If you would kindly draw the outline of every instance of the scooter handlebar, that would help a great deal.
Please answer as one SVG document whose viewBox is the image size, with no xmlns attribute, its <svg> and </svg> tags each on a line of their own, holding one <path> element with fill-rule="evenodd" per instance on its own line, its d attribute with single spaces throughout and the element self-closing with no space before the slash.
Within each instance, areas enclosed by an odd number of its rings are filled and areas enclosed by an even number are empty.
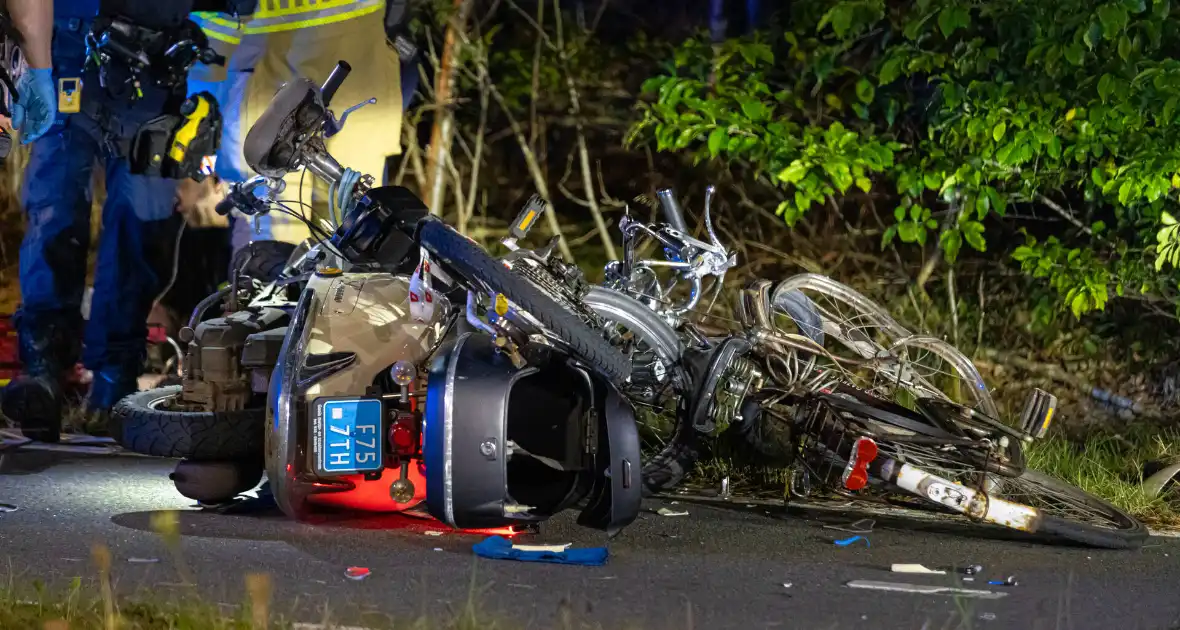
<svg viewBox="0 0 1180 630">
<path fill-rule="evenodd" d="M 321 90 L 324 107 L 328 107 L 336 92 L 351 72 L 351 66 L 345 60 L 340 60 L 323 85 Z"/>
</svg>

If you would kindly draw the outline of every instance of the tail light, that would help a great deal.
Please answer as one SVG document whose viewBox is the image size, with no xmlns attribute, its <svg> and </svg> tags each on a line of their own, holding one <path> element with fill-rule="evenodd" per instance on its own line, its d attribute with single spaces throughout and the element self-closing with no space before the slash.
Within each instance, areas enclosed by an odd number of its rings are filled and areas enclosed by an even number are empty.
<svg viewBox="0 0 1180 630">
<path fill-rule="evenodd" d="M 417 454 L 420 443 L 419 426 L 417 417 L 412 413 L 399 412 L 391 426 L 389 434 L 389 441 L 392 451 L 401 457 L 409 457 Z"/>
<path fill-rule="evenodd" d="M 842 481 L 845 488 L 851 491 L 861 490 L 867 485 L 868 479 L 867 467 L 877 456 L 879 451 L 878 447 L 872 439 L 865 437 L 859 437 L 853 443 L 852 455 L 842 477 Z"/>
</svg>

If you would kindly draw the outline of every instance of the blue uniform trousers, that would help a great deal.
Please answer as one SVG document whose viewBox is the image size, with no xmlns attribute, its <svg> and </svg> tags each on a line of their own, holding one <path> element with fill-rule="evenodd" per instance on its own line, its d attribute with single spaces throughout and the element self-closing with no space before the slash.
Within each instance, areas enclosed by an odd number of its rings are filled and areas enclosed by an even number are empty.
<svg viewBox="0 0 1180 630">
<path fill-rule="evenodd" d="M 84 20 L 63 20 L 56 22 L 53 49 L 55 78 L 82 78 L 82 113 L 60 115 L 52 130 L 33 144 L 22 194 L 28 225 L 20 253 L 21 306 L 16 323 L 20 339 L 22 359 L 31 375 L 40 375 L 67 368 L 79 359 L 76 339 L 82 338 L 81 360 L 96 375 L 90 398 L 91 408 L 106 409 L 133 389 L 145 355 L 146 319 L 155 297 L 171 277 L 171 256 L 180 222 L 174 214 L 177 181 L 131 174 L 125 157 L 127 145 L 139 125 L 161 114 L 169 95 L 145 85 L 143 99 L 132 103 L 124 94 L 112 94 L 100 87 L 95 71 L 82 72 L 85 56 L 84 36 L 89 26 Z M 96 166 L 105 182 L 106 197 L 101 216 L 93 294 L 88 322 L 82 335 L 80 311 L 85 285 L 91 230 L 92 180 Z"/>
</svg>

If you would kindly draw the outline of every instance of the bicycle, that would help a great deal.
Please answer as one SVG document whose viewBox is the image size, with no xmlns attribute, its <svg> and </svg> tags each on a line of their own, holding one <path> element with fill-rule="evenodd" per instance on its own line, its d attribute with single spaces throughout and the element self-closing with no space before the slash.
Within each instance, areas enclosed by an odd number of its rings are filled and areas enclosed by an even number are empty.
<svg viewBox="0 0 1180 630">
<path fill-rule="evenodd" d="M 653 404 L 661 387 L 675 408 L 675 425 L 650 465 L 663 462 L 667 469 L 663 477 L 644 470 L 649 493 L 672 489 L 693 468 L 700 453 L 699 440 L 731 428 L 764 453 L 775 453 L 792 468 L 792 493 L 805 496 L 817 487 L 850 498 L 903 495 L 975 521 L 1101 547 L 1129 549 L 1140 546 L 1149 534 L 1143 524 L 1118 508 L 1067 483 L 1026 467 L 1025 449 L 1046 434 L 1058 405 L 1055 397 L 1039 389 L 1031 392 L 1015 427 L 1001 421 L 997 405 L 970 359 L 940 338 L 910 332 L 875 303 L 849 287 L 817 274 L 800 274 L 776 284 L 760 278 L 744 288 L 730 325 L 718 327 L 694 322 L 689 316 L 702 301 L 704 280 L 712 276 L 714 301 L 736 259 L 718 238 L 711 219 L 713 187 L 708 188 L 703 216 L 708 242 L 691 237 L 672 190 L 659 191 L 665 222 L 647 224 L 623 217 L 623 260 L 608 263 L 603 292 L 622 294 L 649 311 L 642 317 L 632 308 L 605 308 L 589 298 L 587 302 L 604 320 L 605 335 L 632 356 L 635 368 L 628 382 L 636 404 Z M 640 259 L 636 255 L 647 238 L 659 244 L 664 259 Z M 675 298 L 681 282 L 689 283 L 687 298 Z M 661 280 L 660 271 L 673 271 L 670 281 Z M 682 381 L 669 393 L 670 382 Z"/>
</svg>

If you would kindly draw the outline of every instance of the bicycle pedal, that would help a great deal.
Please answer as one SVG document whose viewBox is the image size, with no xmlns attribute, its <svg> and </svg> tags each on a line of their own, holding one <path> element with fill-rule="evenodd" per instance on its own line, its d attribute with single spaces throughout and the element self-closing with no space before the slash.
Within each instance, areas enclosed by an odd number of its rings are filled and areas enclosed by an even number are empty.
<svg viewBox="0 0 1180 630">
<path fill-rule="evenodd" d="M 547 211 L 548 205 L 540 195 L 533 195 L 528 201 L 516 219 L 511 226 L 509 231 L 510 237 L 514 240 L 519 240 L 524 238 L 535 224 L 537 219 Z"/>
<path fill-rule="evenodd" d="M 854 440 L 852 454 L 842 476 L 842 483 L 847 490 L 856 491 L 863 489 L 868 484 L 868 466 L 877 456 L 879 452 L 878 446 L 871 438 L 861 437 Z"/>
<path fill-rule="evenodd" d="M 1029 439 L 1040 439 L 1045 435 L 1050 425 L 1058 402 L 1056 397 L 1038 388 L 1033 390 L 1027 398 L 1020 418 L 1022 431 Z"/>
</svg>

